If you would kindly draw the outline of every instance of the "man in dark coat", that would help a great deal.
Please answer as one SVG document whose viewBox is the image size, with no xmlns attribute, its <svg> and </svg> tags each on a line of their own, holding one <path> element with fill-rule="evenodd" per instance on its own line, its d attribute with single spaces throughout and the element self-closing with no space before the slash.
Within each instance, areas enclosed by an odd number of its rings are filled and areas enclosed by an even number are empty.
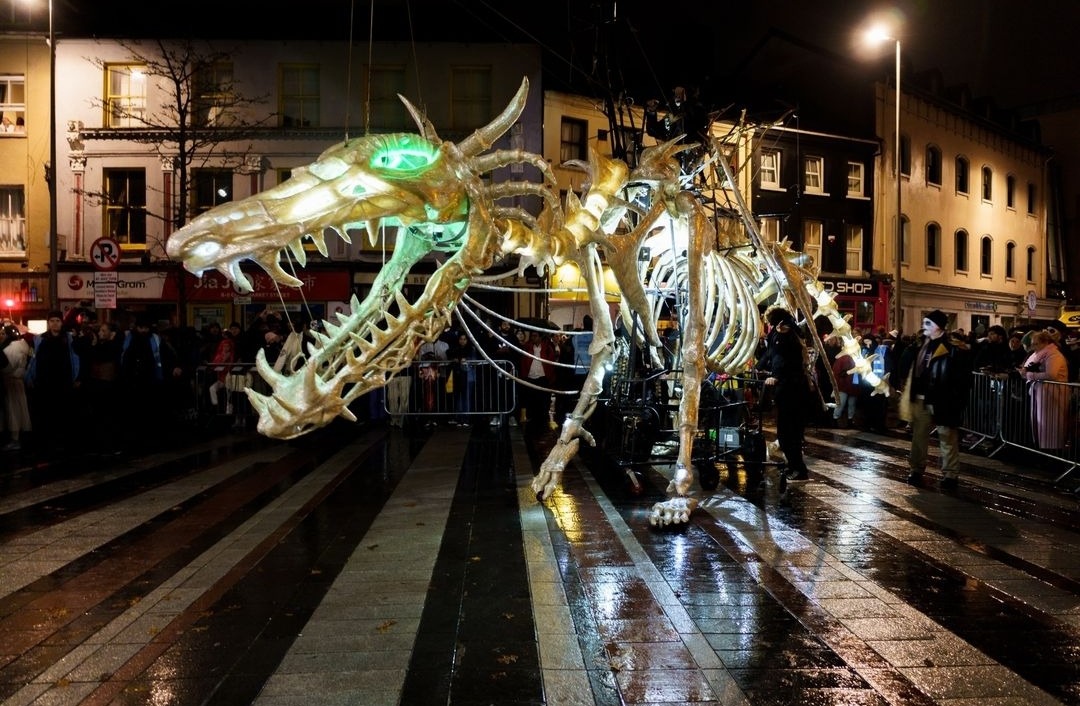
<svg viewBox="0 0 1080 706">
<path fill-rule="evenodd" d="M 808 469 L 805 463 L 802 451 L 805 429 L 813 407 L 813 389 L 810 381 L 807 350 L 798 332 L 798 327 L 792 314 L 782 307 L 774 306 L 766 311 L 765 318 L 771 328 L 766 338 L 765 350 L 756 367 L 769 374 L 764 383 L 772 391 L 776 409 L 776 425 L 777 441 L 787 461 L 787 476 L 789 480 L 803 481 L 808 479 Z"/>
<path fill-rule="evenodd" d="M 902 417 L 905 409 L 912 426 L 912 441 L 910 457 L 908 483 L 920 487 L 928 456 L 930 430 L 937 425 L 941 455 L 942 479 L 940 484 L 941 490 L 954 490 L 958 483 L 960 440 L 959 428 L 963 421 L 971 382 L 970 350 L 953 344 L 947 335 L 948 316 L 940 310 L 933 310 L 923 320 L 924 341 L 914 356 L 906 356 L 899 371 Z"/>
</svg>

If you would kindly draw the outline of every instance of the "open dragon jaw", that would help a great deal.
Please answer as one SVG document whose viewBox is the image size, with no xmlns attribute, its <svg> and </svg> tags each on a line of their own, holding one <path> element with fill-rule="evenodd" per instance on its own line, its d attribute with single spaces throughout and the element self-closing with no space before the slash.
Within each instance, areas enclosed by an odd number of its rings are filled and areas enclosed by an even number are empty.
<svg viewBox="0 0 1080 706">
<path fill-rule="evenodd" d="M 440 141 L 433 126 L 403 97 L 419 133 L 372 135 L 337 144 L 277 186 L 240 201 L 225 203 L 197 217 L 170 237 L 166 251 L 196 276 L 216 268 L 242 290 L 251 290 L 239 263 L 254 260 L 279 284 L 297 288 L 303 283 L 279 264 L 283 256 L 305 266 L 304 237 L 325 254 L 324 232 L 330 230 L 348 241 L 347 230 L 365 227 L 373 243 L 383 222 L 399 224 L 397 244 L 363 301 L 352 298 L 351 313 L 323 323 L 301 366 L 287 374 L 274 371 L 260 351 L 256 367 L 273 392 L 266 395 L 247 389 L 263 435 L 289 440 L 339 418 L 356 420 L 347 406 L 410 364 L 420 345 L 441 335 L 471 281 L 499 262 L 516 255 L 520 272 L 531 265 L 541 273 L 569 261 L 577 265 L 585 280 L 594 327 L 591 366 L 578 401 L 531 485 L 540 500 L 549 498 L 581 443 L 596 444 L 584 423 L 596 410 L 605 372 L 620 353 L 604 291 L 602 260 L 611 267 L 620 290 L 619 316 L 640 322 L 633 328 L 659 364 L 661 345 L 656 322 L 667 298 L 678 296 L 683 305 L 683 391 L 678 412 L 679 450 L 668 499 L 653 506 L 649 522 L 660 526 L 686 522 L 698 502 L 689 493 L 693 481 L 692 446 L 698 423 L 699 390 L 706 372 L 735 373 L 745 370 L 756 349 L 760 330 L 759 305 L 779 298 L 808 319 L 827 316 L 860 374 L 881 394 L 888 394 L 888 381 L 875 375 L 846 322 L 801 255 L 782 243 L 764 243 L 742 199 L 737 197 L 738 235 L 718 231 L 697 197 L 686 187 L 677 157 L 684 147 L 673 141 L 644 150 L 635 169 L 591 151 L 585 190 L 560 203 L 554 176 L 544 157 L 521 150 L 489 149 L 516 122 L 524 107 L 529 83 L 525 79 L 501 115 L 459 143 Z M 416 301 L 408 302 L 400 292 L 412 267 L 434 251 L 445 257 Z M 517 181 L 486 183 L 485 174 L 510 164 L 530 164 L 542 173 L 542 182 Z M 506 200 L 525 195 L 540 196 L 544 206 L 537 216 L 507 204 Z M 734 178 L 715 143 L 709 155 L 733 184 Z"/>
</svg>

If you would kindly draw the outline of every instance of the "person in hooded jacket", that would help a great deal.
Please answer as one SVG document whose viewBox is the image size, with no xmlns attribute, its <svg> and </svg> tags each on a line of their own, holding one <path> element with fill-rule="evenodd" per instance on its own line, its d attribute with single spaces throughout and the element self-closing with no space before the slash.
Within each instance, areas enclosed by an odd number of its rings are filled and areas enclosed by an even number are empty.
<svg viewBox="0 0 1080 706">
<path fill-rule="evenodd" d="M 799 481 L 808 480 L 808 470 L 803 455 L 804 434 L 813 406 L 814 389 L 810 380 L 807 349 L 799 333 L 798 326 L 791 312 L 781 306 L 772 306 L 765 313 L 765 318 L 770 328 L 765 340 L 765 349 L 757 364 L 757 369 L 769 373 L 763 384 L 772 391 L 776 409 L 776 426 L 777 442 L 786 459 L 788 480 Z"/>
</svg>

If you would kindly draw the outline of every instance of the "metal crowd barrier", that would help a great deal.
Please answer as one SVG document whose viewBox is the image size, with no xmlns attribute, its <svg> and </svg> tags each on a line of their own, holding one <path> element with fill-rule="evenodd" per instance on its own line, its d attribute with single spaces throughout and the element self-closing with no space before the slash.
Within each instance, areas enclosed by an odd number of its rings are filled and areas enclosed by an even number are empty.
<svg viewBox="0 0 1080 706">
<path fill-rule="evenodd" d="M 995 447 L 987 454 L 992 457 L 1008 446 L 1024 449 L 1035 454 L 1063 462 L 1067 467 L 1053 482 L 1058 484 L 1080 466 L 1080 384 L 1049 381 L 1028 382 L 1016 374 L 975 372 L 964 423 L 963 430 L 977 437 L 969 444 L 972 448 L 981 444 L 990 444 Z"/>
<path fill-rule="evenodd" d="M 492 362 L 480 360 L 462 363 L 443 361 L 418 361 L 389 378 L 385 387 L 385 410 L 392 418 L 399 415 L 473 416 L 480 415 L 506 415 L 512 413 L 516 404 L 515 382 L 507 376 L 514 373 L 514 364 L 504 360 Z"/>
</svg>

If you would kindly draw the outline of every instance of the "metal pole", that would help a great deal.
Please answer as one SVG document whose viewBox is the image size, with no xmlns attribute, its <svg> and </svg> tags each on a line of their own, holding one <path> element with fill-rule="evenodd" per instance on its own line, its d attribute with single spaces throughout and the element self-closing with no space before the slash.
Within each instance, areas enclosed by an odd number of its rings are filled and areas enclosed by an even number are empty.
<svg viewBox="0 0 1080 706">
<path fill-rule="evenodd" d="M 53 16 L 53 0 L 48 1 L 49 26 L 49 46 L 50 106 L 49 115 L 50 119 L 49 140 L 50 167 L 49 180 L 49 227 L 50 231 L 49 250 L 49 306 L 53 309 L 59 308 L 58 295 L 58 276 L 57 267 L 58 259 L 57 196 L 58 180 L 56 112 L 56 58 Z"/>
<path fill-rule="evenodd" d="M 901 302 L 902 276 L 902 253 L 903 239 L 901 193 L 901 133 L 900 129 L 901 111 L 901 43 L 898 38 L 895 42 L 895 76 L 896 80 L 895 93 L 895 155 L 896 203 L 896 224 L 895 243 L 896 247 L 894 281 L 894 325 L 897 330 L 903 331 L 903 310 Z"/>
</svg>

